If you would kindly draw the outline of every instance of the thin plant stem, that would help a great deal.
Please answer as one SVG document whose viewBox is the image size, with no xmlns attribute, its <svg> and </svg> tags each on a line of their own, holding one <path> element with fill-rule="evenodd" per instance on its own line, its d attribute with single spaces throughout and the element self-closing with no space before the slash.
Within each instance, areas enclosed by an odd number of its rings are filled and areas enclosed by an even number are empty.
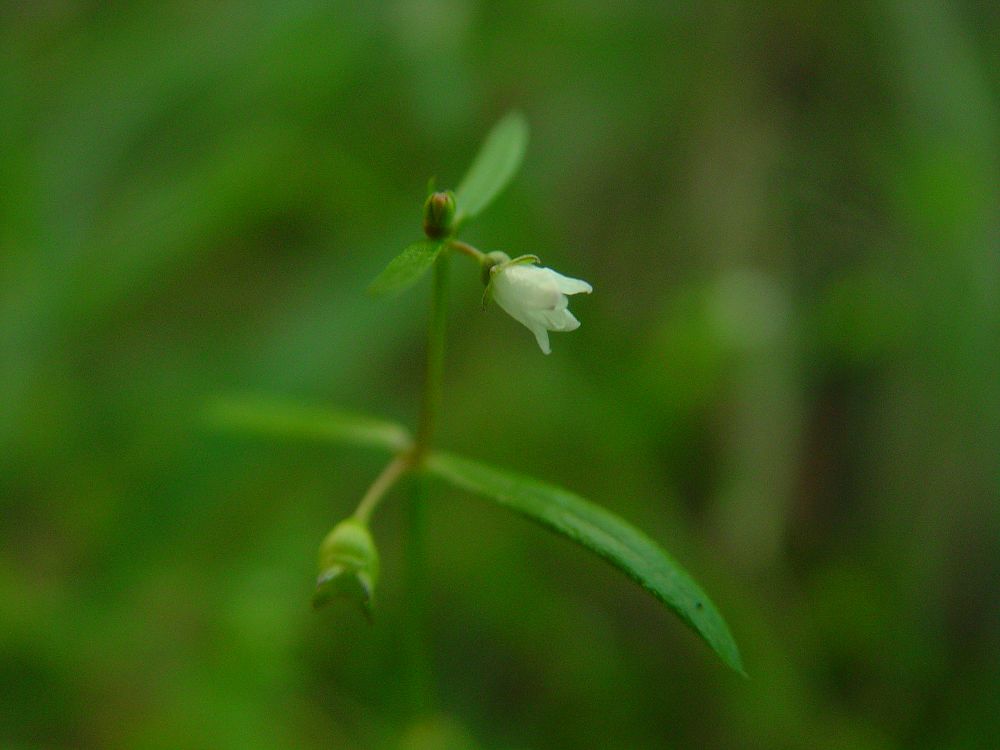
<svg viewBox="0 0 1000 750">
<path fill-rule="evenodd" d="M 421 715 L 430 710 L 432 675 L 428 650 L 426 620 L 426 601 L 427 595 L 425 545 L 426 527 L 425 488 L 426 478 L 418 470 L 411 485 L 412 489 L 409 511 L 409 535 L 407 543 L 407 564 L 409 616 L 404 636 L 409 678 L 408 683 L 409 702 L 414 715 Z M 409 458 L 412 466 L 419 467 L 419 463 L 429 450 L 442 400 L 448 275 L 450 255 L 447 251 L 440 254 L 435 262 L 431 312 L 428 333 L 426 375 L 415 443 Z"/>
<path fill-rule="evenodd" d="M 446 311 L 449 256 L 447 252 L 440 254 L 434 265 L 434 280 L 428 340 L 426 375 L 416 438 L 412 448 L 396 456 L 381 472 L 366 492 L 354 513 L 354 517 L 366 523 L 383 497 L 402 476 L 419 463 L 429 448 L 442 398 L 443 366 L 446 325 Z"/>
<path fill-rule="evenodd" d="M 391 461 L 376 478 L 363 497 L 354 513 L 354 517 L 367 524 L 373 511 L 386 493 L 412 465 L 410 454 L 400 454 Z"/>
<path fill-rule="evenodd" d="M 405 688 L 413 716 L 423 715 L 431 710 L 433 699 L 433 678 L 427 640 L 427 579 L 425 553 L 426 522 L 425 513 L 426 478 L 419 470 L 419 463 L 429 450 L 442 400 L 449 252 L 439 254 L 434 266 L 434 279 L 427 351 L 426 376 L 415 442 L 412 448 L 399 454 L 386 466 L 366 492 L 354 513 L 355 518 L 367 524 L 372 513 L 384 496 L 405 474 L 416 469 L 412 482 L 408 518 L 409 533 L 406 546 L 409 611 L 402 636 L 408 675 Z"/>
<path fill-rule="evenodd" d="M 443 252 L 438 257 L 434 265 L 434 280 L 428 340 L 426 372 L 422 402 L 413 454 L 414 463 L 418 463 L 428 451 L 433 436 L 442 399 L 444 354 L 446 325 L 446 313 L 449 253 Z"/>
<path fill-rule="evenodd" d="M 428 638 L 427 617 L 427 605 L 428 591 L 426 563 L 426 542 L 427 528 L 426 509 L 427 476 L 417 473 L 409 483 L 410 499 L 408 506 L 408 519 L 409 533 L 406 546 L 406 583 L 408 606 L 403 642 L 407 669 L 406 689 L 408 702 L 412 716 L 419 717 L 432 711 L 434 707 L 433 675 Z"/>
<path fill-rule="evenodd" d="M 457 251 L 469 256 L 481 263 L 486 256 L 486 254 L 469 244 L 456 239 L 449 240 L 449 246 Z"/>
</svg>

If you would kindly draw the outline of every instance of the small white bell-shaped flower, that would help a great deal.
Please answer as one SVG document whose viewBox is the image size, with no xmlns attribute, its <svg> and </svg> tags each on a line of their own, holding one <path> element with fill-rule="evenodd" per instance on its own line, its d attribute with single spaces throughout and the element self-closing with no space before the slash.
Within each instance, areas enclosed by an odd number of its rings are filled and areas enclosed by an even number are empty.
<svg viewBox="0 0 1000 750">
<path fill-rule="evenodd" d="M 504 256 L 502 261 L 490 268 L 488 293 L 492 291 L 492 297 L 500 307 L 533 333 L 543 353 L 547 354 L 551 352 L 548 335 L 549 330 L 560 332 L 576 330 L 581 324 L 568 309 L 568 295 L 592 292 L 592 286 L 585 281 L 565 276 L 549 268 L 536 266 L 532 262 L 539 260 L 533 256 L 524 256 L 511 261 Z"/>
</svg>

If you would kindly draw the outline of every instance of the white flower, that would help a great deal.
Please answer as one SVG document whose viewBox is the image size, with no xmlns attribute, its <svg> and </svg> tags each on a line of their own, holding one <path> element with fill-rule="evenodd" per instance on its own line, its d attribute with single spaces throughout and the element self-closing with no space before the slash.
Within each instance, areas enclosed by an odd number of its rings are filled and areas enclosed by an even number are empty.
<svg viewBox="0 0 1000 750">
<path fill-rule="evenodd" d="M 567 295 L 592 292 L 592 287 L 587 282 L 562 275 L 551 269 L 516 261 L 498 264 L 491 270 L 490 285 L 493 298 L 499 306 L 533 333 L 543 353 L 550 354 L 548 331 L 572 331 L 579 327 L 580 323 L 569 310 Z"/>
</svg>

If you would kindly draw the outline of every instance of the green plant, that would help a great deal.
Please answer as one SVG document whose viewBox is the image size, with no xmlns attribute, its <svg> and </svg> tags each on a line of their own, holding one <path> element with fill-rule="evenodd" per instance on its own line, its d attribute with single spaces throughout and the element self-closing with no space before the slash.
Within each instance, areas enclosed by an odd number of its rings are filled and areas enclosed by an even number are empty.
<svg viewBox="0 0 1000 750">
<path fill-rule="evenodd" d="M 718 609 L 687 573 L 654 541 L 619 517 L 568 490 L 457 455 L 433 449 L 434 426 L 441 406 L 449 258 L 454 254 L 466 255 L 480 265 L 485 286 L 484 304 L 491 298 L 534 333 L 542 351 L 549 354 L 548 331 L 571 331 L 580 325 L 567 309 L 567 294 L 590 293 L 590 284 L 535 265 L 540 259 L 530 254 L 512 259 L 500 252 L 485 253 L 458 239 L 460 229 L 487 207 L 513 177 L 524 155 L 528 133 L 525 118 L 514 112 L 496 124 L 455 193 L 431 191 L 424 206 L 424 238 L 405 248 L 374 281 L 368 291 L 377 296 L 399 294 L 432 268 L 434 277 L 425 384 L 417 429 L 413 437 L 402 425 L 345 413 L 305 408 L 259 399 L 232 399 L 213 405 L 212 421 L 224 426 L 274 435 L 308 436 L 381 449 L 393 456 L 366 492 L 353 515 L 333 528 L 321 545 L 315 603 L 317 607 L 334 596 L 353 598 L 370 614 L 378 577 L 378 554 L 368 526 L 372 513 L 403 476 L 415 476 L 413 534 L 418 537 L 409 563 L 414 581 L 421 581 L 420 519 L 426 480 L 433 478 L 492 500 L 590 549 L 639 583 L 683 620 L 732 668 L 743 673 L 739 651 Z"/>
</svg>

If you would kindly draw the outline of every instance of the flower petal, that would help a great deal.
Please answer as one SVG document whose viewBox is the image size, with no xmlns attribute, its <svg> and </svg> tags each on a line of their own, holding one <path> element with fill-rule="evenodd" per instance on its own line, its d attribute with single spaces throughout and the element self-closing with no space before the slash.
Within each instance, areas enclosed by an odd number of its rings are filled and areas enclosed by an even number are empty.
<svg viewBox="0 0 1000 750">
<path fill-rule="evenodd" d="M 494 282 L 494 292 L 498 299 L 507 298 L 509 304 L 528 309 L 554 309 L 560 301 L 561 293 L 553 280 L 539 268 L 522 264 L 507 267 L 497 273 Z"/>
<path fill-rule="evenodd" d="M 547 272 L 548 276 L 554 281 L 559 291 L 565 294 L 590 293 L 594 290 L 591 285 L 583 280 L 565 276 L 549 268 L 541 268 L 540 270 Z"/>
<path fill-rule="evenodd" d="M 513 262 L 501 264 L 491 270 L 490 290 L 494 300 L 503 310 L 533 333 L 542 352 L 548 355 L 551 351 L 548 331 L 562 332 L 575 330 L 581 324 L 569 310 L 567 294 L 590 293 L 593 289 L 587 282 L 562 275 L 551 269 L 537 266 L 527 262 L 529 256 L 524 256 L 525 262 Z M 530 260 L 538 260 L 531 255 Z"/>
<path fill-rule="evenodd" d="M 493 291 L 493 298 L 497 305 L 518 322 L 527 327 L 531 328 L 532 324 L 528 310 L 521 305 L 515 294 L 509 293 L 505 293 L 502 286 L 498 285 Z"/>
<path fill-rule="evenodd" d="M 547 355 L 551 353 L 551 349 L 547 330 L 542 326 L 535 324 L 536 325 L 529 326 L 536 338 L 536 340 L 542 352 Z"/>
<path fill-rule="evenodd" d="M 553 331 L 564 332 L 575 330 L 580 326 L 580 322 L 575 317 L 568 309 L 553 311 L 543 311 L 540 317 L 544 320 L 546 328 Z"/>
</svg>

